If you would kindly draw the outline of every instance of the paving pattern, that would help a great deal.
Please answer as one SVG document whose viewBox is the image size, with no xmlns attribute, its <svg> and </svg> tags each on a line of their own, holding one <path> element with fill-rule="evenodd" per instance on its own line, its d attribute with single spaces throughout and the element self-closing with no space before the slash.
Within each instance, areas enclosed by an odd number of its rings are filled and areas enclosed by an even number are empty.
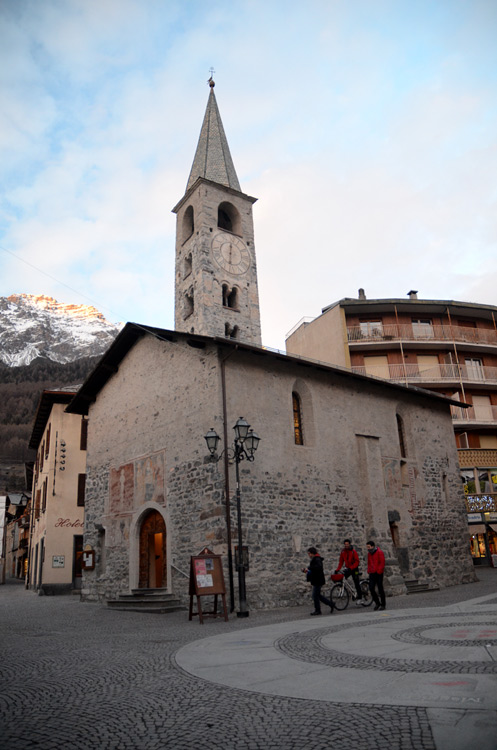
<svg viewBox="0 0 497 750">
<path fill-rule="evenodd" d="M 275 644 L 276 648 L 294 658 L 307 662 L 352 669 L 404 672 L 462 674 L 486 674 L 497 675 L 497 662 L 489 660 L 486 650 L 489 640 L 495 643 L 497 631 L 497 618 L 495 612 L 484 614 L 492 619 L 481 621 L 470 612 L 464 614 L 459 612 L 458 620 L 454 621 L 454 613 L 437 614 L 437 624 L 420 625 L 404 630 L 396 630 L 388 635 L 392 639 L 411 644 L 455 648 L 476 647 L 481 650 L 484 661 L 478 661 L 473 658 L 469 661 L 420 658 L 408 658 L 400 659 L 387 656 L 376 657 L 353 655 L 331 648 L 322 642 L 324 636 L 330 637 L 345 630 L 350 637 L 350 632 L 371 627 L 371 621 L 352 624 L 348 623 L 313 631 L 309 633 L 293 633 L 278 640 Z M 446 630 L 450 622 L 450 633 L 465 633 L 472 628 L 481 636 L 473 639 L 461 638 L 444 639 L 438 638 L 430 639 L 420 635 L 428 630 Z M 389 619 L 389 626 L 413 620 L 413 615 L 403 617 L 394 617 Z M 418 619 L 433 621 L 434 615 L 414 615 Z M 444 619 L 449 621 L 444 628 Z"/>
<path fill-rule="evenodd" d="M 349 700 L 345 703 L 326 700 L 326 695 L 311 699 L 268 694 L 245 687 L 234 688 L 188 673 L 177 662 L 178 651 L 209 644 L 212 635 L 234 634 L 240 643 L 254 637 L 260 627 L 287 627 L 290 620 L 297 629 L 308 624 L 309 607 L 264 613 L 251 613 L 250 620 L 208 621 L 203 627 L 196 622 L 189 623 L 185 611 L 163 616 L 110 611 L 98 604 L 81 603 L 76 597 L 38 597 L 18 583 L 0 586 L 0 750 L 111 750 L 169 748 L 176 750 L 208 749 L 273 750 L 351 750 L 444 750 L 433 735 L 431 712 L 422 706 L 371 705 L 361 700 Z M 329 638 L 336 629 L 348 628 L 357 612 L 347 611 L 320 620 L 319 628 L 305 634 L 306 659 L 312 658 L 315 643 L 321 656 L 329 651 Z M 486 583 L 452 589 L 453 599 L 495 591 L 497 571 Z M 477 623 L 491 631 L 491 619 L 482 606 Z M 424 599 L 407 596 L 401 604 L 415 608 Z M 397 633 L 412 631 L 404 626 L 406 617 L 399 616 Z M 415 637 L 430 637 L 429 621 Z M 279 641 L 279 648 L 297 647 L 295 641 L 286 640 Z M 469 621 L 459 614 L 454 620 L 458 628 Z M 401 602 L 389 600 L 395 610 Z M 361 680 L 366 672 L 355 669 Z M 364 628 L 371 616 L 365 612 Z"/>
</svg>

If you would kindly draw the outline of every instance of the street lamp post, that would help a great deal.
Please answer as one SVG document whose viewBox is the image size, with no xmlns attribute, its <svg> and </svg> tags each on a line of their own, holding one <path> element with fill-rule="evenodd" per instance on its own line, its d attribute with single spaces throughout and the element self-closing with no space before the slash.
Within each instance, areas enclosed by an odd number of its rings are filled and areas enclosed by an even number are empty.
<svg viewBox="0 0 497 750">
<path fill-rule="evenodd" d="M 235 435 L 233 447 L 226 448 L 217 456 L 217 449 L 220 438 L 212 427 L 204 436 L 212 460 L 219 461 L 226 450 L 228 454 L 230 463 L 235 463 L 236 479 L 236 493 L 238 540 L 238 552 L 235 563 L 238 571 L 239 591 L 239 610 L 236 617 L 249 617 L 249 612 L 247 608 L 245 577 L 245 567 L 243 559 L 241 511 L 241 498 L 239 465 L 242 460 L 254 461 L 254 454 L 257 449 L 260 439 L 244 418 L 240 417 L 233 428 Z"/>
</svg>

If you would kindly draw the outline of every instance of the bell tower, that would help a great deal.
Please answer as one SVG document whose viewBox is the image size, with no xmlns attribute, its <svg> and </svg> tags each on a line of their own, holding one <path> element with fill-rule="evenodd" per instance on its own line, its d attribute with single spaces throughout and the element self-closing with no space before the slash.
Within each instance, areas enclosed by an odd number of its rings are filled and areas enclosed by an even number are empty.
<svg viewBox="0 0 497 750">
<path fill-rule="evenodd" d="M 215 82 L 210 77 L 210 93 L 197 147 L 185 194 L 172 211 L 177 214 L 176 235 L 175 301 L 175 330 L 232 339 L 261 346 L 260 318 L 252 209 L 256 199 L 242 193 L 234 167 L 214 93 Z"/>
</svg>

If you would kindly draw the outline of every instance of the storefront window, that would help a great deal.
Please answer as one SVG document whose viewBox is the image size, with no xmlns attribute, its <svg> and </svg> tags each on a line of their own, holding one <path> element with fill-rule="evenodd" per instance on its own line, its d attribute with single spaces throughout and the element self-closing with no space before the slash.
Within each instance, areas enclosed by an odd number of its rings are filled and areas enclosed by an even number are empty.
<svg viewBox="0 0 497 750">
<path fill-rule="evenodd" d="M 473 470 L 462 470 L 461 473 L 461 478 L 463 485 L 465 495 L 471 494 L 475 494 L 477 492 L 476 487 L 475 479 Z"/>
<path fill-rule="evenodd" d="M 485 543 L 483 534 L 476 534 L 478 535 L 473 535 L 470 539 L 471 554 L 473 558 L 484 558 L 486 555 Z"/>
<path fill-rule="evenodd" d="M 487 537 L 490 550 L 490 553 L 493 555 L 497 554 L 497 535 L 492 528 L 487 527 Z"/>
</svg>

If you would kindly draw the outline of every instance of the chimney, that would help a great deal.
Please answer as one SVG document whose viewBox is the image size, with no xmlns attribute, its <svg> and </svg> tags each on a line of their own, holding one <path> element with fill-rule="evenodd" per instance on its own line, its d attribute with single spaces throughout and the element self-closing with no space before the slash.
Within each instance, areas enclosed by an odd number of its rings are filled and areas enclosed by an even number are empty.
<svg viewBox="0 0 497 750">
<path fill-rule="evenodd" d="M 417 298 L 417 294 L 418 294 L 417 290 L 412 290 L 408 292 L 408 297 L 412 300 L 416 300 Z"/>
<path fill-rule="evenodd" d="M 360 288 L 358 291 L 358 299 L 361 300 L 366 300 L 366 297 L 365 292 L 363 288 Z"/>
</svg>

